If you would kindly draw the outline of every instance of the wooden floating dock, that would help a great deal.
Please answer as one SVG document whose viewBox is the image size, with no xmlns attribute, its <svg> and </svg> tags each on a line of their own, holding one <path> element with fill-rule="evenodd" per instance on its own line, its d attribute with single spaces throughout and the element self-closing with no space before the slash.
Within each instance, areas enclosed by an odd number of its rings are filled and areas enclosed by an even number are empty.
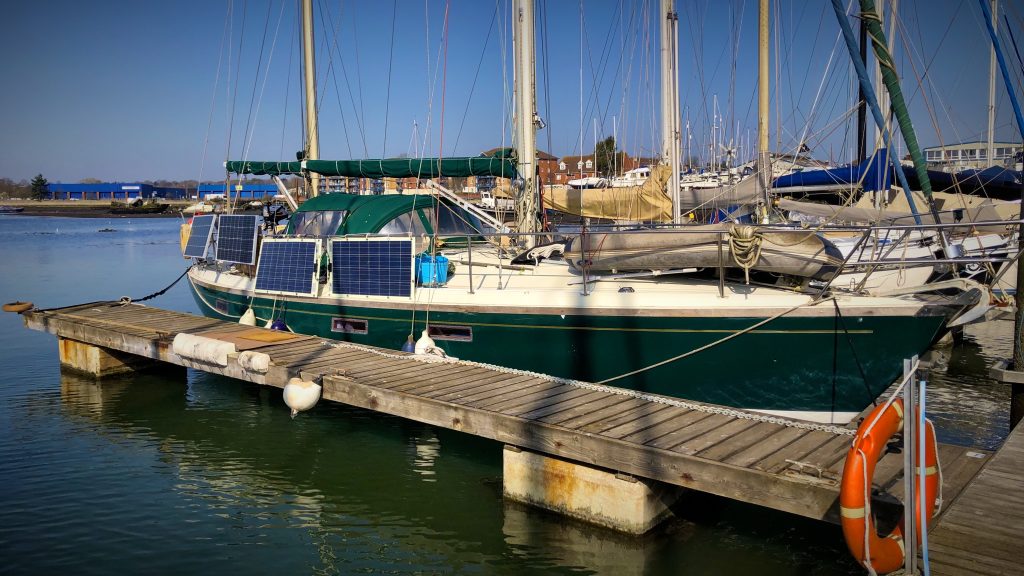
<svg viewBox="0 0 1024 576">
<path fill-rule="evenodd" d="M 707 405 L 641 398 L 610 389 L 562 382 L 538 375 L 515 373 L 463 362 L 427 363 L 409 354 L 253 327 L 135 304 L 100 302 L 49 310 L 34 310 L 23 314 L 27 327 L 52 333 L 60 338 L 62 358 L 83 354 L 76 346 L 88 348 L 97 374 L 125 359 L 125 354 L 181 365 L 265 385 L 283 387 L 292 376 L 323 383 L 322 398 L 487 438 L 506 444 L 506 495 L 515 491 L 508 489 L 509 454 L 524 452 L 605 471 L 615 480 L 688 488 L 812 518 L 837 522 L 839 486 L 844 459 L 853 437 L 838 430 L 814 429 L 768 421 L 763 416 Z M 939 445 L 946 502 L 954 499 L 985 462 L 962 447 Z M 224 366 L 194 361 L 172 352 L 172 342 L 179 332 L 233 342 L 237 349 Z M 902 494 L 902 454 L 885 455 L 876 468 L 875 484 L 883 492 Z M 237 362 L 237 354 L 247 350 L 266 353 L 272 362 L 265 374 L 248 371 Z M 541 465 L 543 477 L 553 482 L 561 472 L 549 463 Z M 555 509 L 572 507 L 567 501 L 554 504 Z M 649 492 L 640 499 L 659 499 Z"/>
<path fill-rule="evenodd" d="M 953 500 L 949 510 L 944 513 L 929 537 L 931 573 L 935 575 L 995 575 L 1024 574 L 1024 555 L 1020 543 L 1020 528 L 1024 523 L 1024 426 L 1017 426 L 1010 434 L 1004 444 L 959 496 Z"/>
</svg>

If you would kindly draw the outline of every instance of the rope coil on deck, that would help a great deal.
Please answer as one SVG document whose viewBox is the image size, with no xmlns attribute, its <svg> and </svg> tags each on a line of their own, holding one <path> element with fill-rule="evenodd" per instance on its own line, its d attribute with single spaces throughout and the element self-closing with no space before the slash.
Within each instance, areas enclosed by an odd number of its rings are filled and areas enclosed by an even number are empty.
<svg viewBox="0 0 1024 576">
<path fill-rule="evenodd" d="M 731 254 L 737 265 L 744 270 L 746 284 L 749 284 L 749 272 L 759 261 L 761 253 L 762 235 L 755 226 L 749 225 L 740 226 L 734 225 L 729 230 L 728 241 Z"/>
</svg>

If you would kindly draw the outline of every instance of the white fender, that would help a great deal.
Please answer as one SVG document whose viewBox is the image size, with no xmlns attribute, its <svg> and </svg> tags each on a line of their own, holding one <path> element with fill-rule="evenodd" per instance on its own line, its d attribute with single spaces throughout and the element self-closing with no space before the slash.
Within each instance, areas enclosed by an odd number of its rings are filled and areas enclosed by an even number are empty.
<svg viewBox="0 0 1024 576">
<path fill-rule="evenodd" d="M 310 409 L 315 406 L 320 397 L 322 387 L 314 382 L 301 380 L 301 379 L 293 376 L 285 386 L 283 392 L 283 397 L 286 404 L 291 410 L 291 415 L 293 419 L 300 411 L 304 411 Z"/>
<path fill-rule="evenodd" d="M 243 325 L 256 326 L 256 318 L 254 312 L 250 306 L 246 311 L 239 319 L 238 323 Z"/>
<path fill-rule="evenodd" d="M 238 363 L 246 371 L 261 373 L 265 373 L 269 370 L 270 358 L 268 354 L 260 352 L 250 351 L 241 351 L 238 356 Z"/>
<path fill-rule="evenodd" d="M 435 343 L 429 335 L 427 330 L 423 329 L 421 337 L 417 341 L 415 345 L 415 354 L 425 354 L 428 348 L 436 348 Z"/>
<path fill-rule="evenodd" d="M 184 358 L 199 362 L 218 365 L 223 367 L 228 365 L 228 355 L 236 352 L 236 348 L 234 343 L 219 340 L 201 336 L 184 333 L 180 333 L 175 336 L 172 345 L 172 352 Z"/>
</svg>

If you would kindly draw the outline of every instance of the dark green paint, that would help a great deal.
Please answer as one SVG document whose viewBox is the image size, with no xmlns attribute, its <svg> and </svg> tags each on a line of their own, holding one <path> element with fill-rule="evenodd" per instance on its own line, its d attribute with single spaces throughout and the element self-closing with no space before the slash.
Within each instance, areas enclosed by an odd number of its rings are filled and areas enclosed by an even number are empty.
<svg viewBox="0 0 1024 576">
<path fill-rule="evenodd" d="M 767 410 L 858 411 L 866 407 L 902 372 L 902 360 L 923 352 L 941 335 L 943 317 L 844 317 L 842 326 L 834 316 L 814 318 L 781 318 L 754 331 L 695 355 L 612 383 L 616 386 L 729 406 Z M 437 345 L 454 357 L 592 382 L 596 382 L 648 366 L 710 343 L 757 323 L 761 318 L 681 318 L 591 316 L 455 313 L 430 311 L 430 324 L 472 327 L 472 342 L 436 340 Z M 258 318 L 264 323 L 273 309 L 296 332 L 399 350 L 411 332 L 417 339 L 424 328 L 424 311 L 395 310 L 296 302 L 257 297 L 251 303 Z M 226 303 L 228 316 L 216 314 L 196 298 L 204 313 L 227 319 L 241 315 L 249 304 L 248 297 L 203 290 L 202 297 L 212 304 L 217 300 Z M 366 319 L 368 335 L 331 332 L 331 318 Z"/>
</svg>

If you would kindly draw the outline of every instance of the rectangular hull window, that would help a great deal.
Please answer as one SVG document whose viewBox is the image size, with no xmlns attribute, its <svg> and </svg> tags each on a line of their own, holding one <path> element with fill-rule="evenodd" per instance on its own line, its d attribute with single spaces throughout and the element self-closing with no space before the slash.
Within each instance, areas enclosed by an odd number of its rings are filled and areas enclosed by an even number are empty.
<svg viewBox="0 0 1024 576">
<path fill-rule="evenodd" d="M 469 342 L 473 340 L 472 327 L 462 326 L 440 325 L 430 325 L 428 328 L 428 333 L 431 338 L 437 340 L 464 341 Z"/>
<path fill-rule="evenodd" d="M 337 332 L 353 334 L 368 334 L 368 322 L 365 320 L 342 318 L 332 318 L 332 332 Z"/>
<path fill-rule="evenodd" d="M 215 299 L 215 307 L 220 313 L 228 314 L 229 308 L 228 302 L 224 300 L 220 299 Z"/>
</svg>

